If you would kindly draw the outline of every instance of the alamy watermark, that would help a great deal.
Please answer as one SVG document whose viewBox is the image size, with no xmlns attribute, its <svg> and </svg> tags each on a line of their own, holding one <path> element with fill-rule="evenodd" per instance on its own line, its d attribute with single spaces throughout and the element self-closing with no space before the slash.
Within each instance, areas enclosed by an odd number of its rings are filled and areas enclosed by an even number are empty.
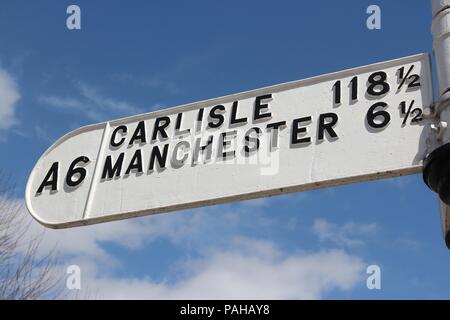
<svg viewBox="0 0 450 320">
<path fill-rule="evenodd" d="M 70 30 L 81 30 L 81 10 L 79 6 L 77 5 L 69 5 L 67 8 L 66 12 L 69 16 L 67 18 L 66 23 L 66 27 Z"/>
<path fill-rule="evenodd" d="M 69 290 L 81 290 L 81 268 L 77 265 L 69 265 L 66 270 L 66 274 L 68 274 L 66 281 L 66 288 Z"/>
<path fill-rule="evenodd" d="M 367 7 L 366 12 L 369 16 L 366 21 L 366 25 L 369 30 L 380 30 L 381 28 L 381 10 L 379 6 L 377 5 L 371 5 Z"/>
<path fill-rule="evenodd" d="M 377 265 L 369 265 L 366 270 L 366 273 L 370 276 L 368 276 L 366 281 L 366 285 L 369 290 L 375 290 L 373 289 L 380 290 L 381 288 L 381 268 Z"/>
</svg>

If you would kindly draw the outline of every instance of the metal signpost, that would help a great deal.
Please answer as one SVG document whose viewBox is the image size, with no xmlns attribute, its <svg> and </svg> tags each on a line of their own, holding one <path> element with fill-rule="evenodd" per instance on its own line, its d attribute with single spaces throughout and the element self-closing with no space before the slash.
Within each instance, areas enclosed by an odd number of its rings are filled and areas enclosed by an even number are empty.
<svg viewBox="0 0 450 320">
<path fill-rule="evenodd" d="M 448 107 L 450 103 L 450 0 L 432 0 L 432 10 L 433 18 L 431 31 L 433 36 L 433 50 L 435 57 L 438 82 L 438 90 L 439 96 L 436 103 L 433 116 L 435 121 L 432 125 L 433 132 L 430 138 L 436 145 L 432 153 L 428 155 L 424 162 L 423 174 L 425 183 L 434 191 L 438 193 L 440 198 L 439 203 L 444 237 L 446 245 L 450 250 L 450 208 L 447 206 L 450 205 L 450 132 L 447 128 L 450 117 L 450 111 Z"/>
<path fill-rule="evenodd" d="M 448 235 L 450 211 L 445 204 L 450 204 L 450 146 L 450 133 L 445 128 L 449 117 L 450 71 L 449 54 L 450 0 L 433 0 L 433 32 L 440 93 L 438 103 L 434 104 L 429 56 L 421 54 L 227 96 L 80 128 L 64 136 L 45 152 L 34 167 L 26 186 L 26 205 L 34 218 L 48 227 L 61 228 L 90 224 L 182 209 L 369 180 L 423 172 L 426 184 L 440 195 L 444 233 Z"/>
</svg>

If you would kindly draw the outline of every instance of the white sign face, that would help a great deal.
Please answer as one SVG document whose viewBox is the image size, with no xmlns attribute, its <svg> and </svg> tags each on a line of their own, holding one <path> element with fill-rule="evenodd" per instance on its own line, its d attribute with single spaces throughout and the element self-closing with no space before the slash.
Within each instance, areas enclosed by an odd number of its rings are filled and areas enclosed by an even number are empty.
<svg viewBox="0 0 450 320">
<path fill-rule="evenodd" d="M 432 90 L 429 58 L 425 53 L 404 58 L 204 101 L 81 128 L 67 134 L 50 147 L 38 161 L 29 178 L 26 190 L 26 204 L 33 217 L 48 227 L 63 228 L 233 201 L 260 197 L 386 177 L 417 173 L 421 171 L 421 163 L 428 150 L 428 127 L 421 113 L 432 104 Z"/>
</svg>

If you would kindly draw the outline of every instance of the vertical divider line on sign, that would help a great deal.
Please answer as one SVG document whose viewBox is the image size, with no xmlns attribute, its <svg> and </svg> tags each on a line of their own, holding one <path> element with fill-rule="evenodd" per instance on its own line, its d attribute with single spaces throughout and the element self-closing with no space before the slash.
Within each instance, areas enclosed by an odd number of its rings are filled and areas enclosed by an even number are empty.
<svg viewBox="0 0 450 320">
<path fill-rule="evenodd" d="M 105 155 L 105 151 L 108 139 L 110 128 L 110 123 L 106 122 L 97 156 L 92 179 L 90 185 L 83 215 L 82 220 L 89 218 L 91 212 L 90 211 L 92 204 L 94 196 L 96 186 L 98 182 L 100 171 L 102 171 L 97 168 L 102 165 L 101 164 Z"/>
</svg>

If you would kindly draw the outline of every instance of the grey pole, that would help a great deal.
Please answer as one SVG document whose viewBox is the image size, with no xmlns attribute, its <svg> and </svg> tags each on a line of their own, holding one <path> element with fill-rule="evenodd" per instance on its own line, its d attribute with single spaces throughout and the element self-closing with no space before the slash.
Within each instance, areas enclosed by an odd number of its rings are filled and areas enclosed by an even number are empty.
<svg viewBox="0 0 450 320">
<path fill-rule="evenodd" d="M 434 140 L 436 147 L 427 157 L 424 161 L 423 177 L 426 183 L 430 188 L 439 194 L 439 201 L 440 211 L 443 233 L 446 245 L 450 250 L 450 129 L 446 129 L 450 122 L 450 16 L 450 0 L 431 0 L 432 8 L 432 25 L 431 30 L 433 38 L 433 52 L 435 57 L 438 82 L 438 92 L 439 96 L 435 105 L 435 111 L 433 116 L 437 119 L 433 128 L 435 133 Z"/>
</svg>

